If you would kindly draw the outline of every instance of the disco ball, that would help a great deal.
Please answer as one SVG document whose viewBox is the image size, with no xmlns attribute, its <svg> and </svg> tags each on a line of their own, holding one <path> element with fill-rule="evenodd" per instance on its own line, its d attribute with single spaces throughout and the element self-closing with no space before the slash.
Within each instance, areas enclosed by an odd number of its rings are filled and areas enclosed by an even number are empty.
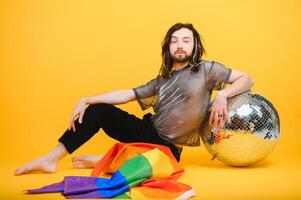
<svg viewBox="0 0 301 200">
<path fill-rule="evenodd" d="M 229 98 L 227 105 L 229 115 L 231 119 L 231 123 L 227 124 L 222 128 L 216 130 L 208 124 L 210 112 L 208 112 L 201 126 L 201 138 L 205 147 L 212 156 L 212 160 L 216 159 L 226 164 L 233 166 L 248 166 L 264 159 L 270 154 L 279 140 L 280 132 L 280 122 L 278 114 L 273 105 L 264 97 L 258 94 L 253 94 L 248 91 Z"/>
</svg>

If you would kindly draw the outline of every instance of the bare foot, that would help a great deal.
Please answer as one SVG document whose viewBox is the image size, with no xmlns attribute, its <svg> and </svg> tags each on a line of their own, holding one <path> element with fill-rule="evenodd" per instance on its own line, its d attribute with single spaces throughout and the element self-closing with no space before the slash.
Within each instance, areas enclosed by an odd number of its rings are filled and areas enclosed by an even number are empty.
<svg viewBox="0 0 301 200">
<path fill-rule="evenodd" d="M 20 175 L 30 173 L 36 171 L 42 172 L 45 173 L 52 173 L 56 172 L 57 168 L 58 160 L 49 158 L 48 156 L 43 156 L 24 165 L 15 170 L 15 175 Z"/>
<path fill-rule="evenodd" d="M 102 156 L 90 156 L 84 155 L 82 156 L 77 156 L 72 158 L 73 166 L 76 168 L 84 169 L 85 168 L 92 168 L 101 160 Z"/>
</svg>

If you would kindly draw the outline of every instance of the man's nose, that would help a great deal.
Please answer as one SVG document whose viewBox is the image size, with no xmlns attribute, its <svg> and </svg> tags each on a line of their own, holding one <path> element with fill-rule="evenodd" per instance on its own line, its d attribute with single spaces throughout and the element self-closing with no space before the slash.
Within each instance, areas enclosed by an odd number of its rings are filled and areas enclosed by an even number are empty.
<svg viewBox="0 0 301 200">
<path fill-rule="evenodd" d="M 183 47 L 183 46 L 182 42 L 178 42 L 177 47 L 178 49 L 182 49 Z"/>
<path fill-rule="evenodd" d="M 177 49 L 180 50 L 184 49 L 183 48 L 183 46 L 182 45 L 178 45 Z"/>
</svg>

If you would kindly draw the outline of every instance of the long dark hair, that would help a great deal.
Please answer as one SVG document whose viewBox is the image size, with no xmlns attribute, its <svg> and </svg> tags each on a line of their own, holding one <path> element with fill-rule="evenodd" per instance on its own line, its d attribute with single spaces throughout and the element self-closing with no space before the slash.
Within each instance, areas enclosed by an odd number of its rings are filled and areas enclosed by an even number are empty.
<svg viewBox="0 0 301 200">
<path fill-rule="evenodd" d="M 195 72 L 199 71 L 199 64 L 202 60 L 201 57 L 205 54 L 205 50 L 202 43 L 201 38 L 199 34 L 192 24 L 186 23 L 178 23 L 174 25 L 173 25 L 168 31 L 163 41 L 162 42 L 162 50 L 161 54 L 162 58 L 162 63 L 159 74 L 161 74 L 163 78 L 170 78 L 171 76 L 171 71 L 173 66 L 173 62 L 169 49 L 170 42 L 172 34 L 176 31 L 182 28 L 186 28 L 192 31 L 194 39 L 194 46 L 191 57 L 189 63 L 192 67 L 191 70 Z"/>
</svg>

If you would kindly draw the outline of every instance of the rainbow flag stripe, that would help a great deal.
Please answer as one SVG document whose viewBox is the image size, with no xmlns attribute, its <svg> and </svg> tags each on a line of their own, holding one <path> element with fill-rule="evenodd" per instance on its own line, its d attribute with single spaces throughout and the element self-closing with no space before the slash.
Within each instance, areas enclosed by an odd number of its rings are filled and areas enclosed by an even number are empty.
<svg viewBox="0 0 301 200">
<path fill-rule="evenodd" d="M 188 185 L 176 181 L 183 174 L 184 170 L 175 159 L 168 147 L 147 143 L 117 143 L 108 151 L 102 159 L 95 167 L 92 172 L 91 176 L 66 176 L 63 181 L 42 187 L 43 188 L 26 190 L 30 194 L 46 193 L 59 192 L 67 198 L 116 198 L 137 199 L 141 200 L 146 199 L 187 199 L 195 195 L 194 190 Z M 105 176 L 111 176 L 106 179 Z"/>
</svg>

